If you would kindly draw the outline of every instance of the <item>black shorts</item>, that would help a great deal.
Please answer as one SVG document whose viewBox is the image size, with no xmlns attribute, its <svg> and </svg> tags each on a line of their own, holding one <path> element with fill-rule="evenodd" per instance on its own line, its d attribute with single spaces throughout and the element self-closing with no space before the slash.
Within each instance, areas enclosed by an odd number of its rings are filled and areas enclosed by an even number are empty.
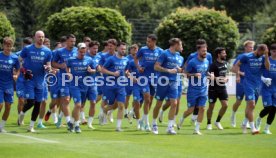
<svg viewBox="0 0 276 158">
<path fill-rule="evenodd" d="M 208 93 L 208 97 L 209 103 L 214 103 L 218 100 L 216 99 L 223 100 L 228 100 L 228 94 L 226 89 L 223 89 L 219 90 L 209 90 Z"/>
</svg>

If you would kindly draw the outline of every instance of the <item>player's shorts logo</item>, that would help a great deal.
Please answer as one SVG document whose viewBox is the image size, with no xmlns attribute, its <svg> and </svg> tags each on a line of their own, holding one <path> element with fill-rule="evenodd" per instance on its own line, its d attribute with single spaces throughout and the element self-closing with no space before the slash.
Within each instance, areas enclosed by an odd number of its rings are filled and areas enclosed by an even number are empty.
<svg viewBox="0 0 276 158">
<path fill-rule="evenodd" d="M 57 96 L 57 94 L 54 94 L 53 97 L 56 98 Z"/>
<path fill-rule="evenodd" d="M 134 100 L 137 100 L 137 97 L 135 95 Z"/>
<path fill-rule="evenodd" d="M 146 92 L 146 88 L 143 88 L 143 92 Z"/>
<path fill-rule="evenodd" d="M 254 97 L 250 95 L 250 96 L 247 97 L 250 99 L 252 99 Z"/>
<path fill-rule="evenodd" d="M 62 92 L 64 92 L 64 89 L 62 88 L 59 90 Z"/>
<path fill-rule="evenodd" d="M 213 99 L 209 99 L 209 102 L 212 103 L 213 101 Z"/>
<path fill-rule="evenodd" d="M 265 107 L 267 104 L 267 102 L 264 102 Z"/>
<path fill-rule="evenodd" d="M 26 98 L 29 98 L 29 94 L 26 94 Z"/>
<path fill-rule="evenodd" d="M 158 96 L 156 96 L 156 99 L 160 100 L 160 97 Z"/>
</svg>

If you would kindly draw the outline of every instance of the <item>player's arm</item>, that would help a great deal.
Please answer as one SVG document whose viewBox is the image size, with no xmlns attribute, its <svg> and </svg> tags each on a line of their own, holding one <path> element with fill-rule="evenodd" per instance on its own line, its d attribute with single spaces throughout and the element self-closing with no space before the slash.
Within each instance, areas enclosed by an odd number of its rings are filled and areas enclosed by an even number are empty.
<svg viewBox="0 0 276 158">
<path fill-rule="evenodd" d="M 134 62 L 137 69 L 141 74 L 144 70 L 139 64 L 139 61 L 141 57 L 142 52 L 140 51 L 142 50 L 139 50 L 134 57 Z"/>
<path fill-rule="evenodd" d="M 121 74 L 120 73 L 119 71 L 114 72 L 107 70 L 103 65 L 102 69 L 102 73 L 105 74 L 117 77 Z"/>
<path fill-rule="evenodd" d="M 51 61 L 51 66 L 58 69 L 66 69 L 67 66 L 65 62 L 64 62 L 60 64 L 57 62 L 61 59 L 59 53 L 57 52 L 53 58 L 52 63 Z"/>
<path fill-rule="evenodd" d="M 238 61 L 237 62 L 233 67 L 234 72 L 236 72 L 236 82 L 239 83 L 240 83 L 240 72 L 239 74 L 240 70 L 240 65 L 242 64 L 240 60 Z"/>
<path fill-rule="evenodd" d="M 269 70 L 270 70 L 270 63 L 269 59 L 268 48 L 266 48 L 265 53 L 265 63 L 264 64 L 266 69 Z"/>
</svg>

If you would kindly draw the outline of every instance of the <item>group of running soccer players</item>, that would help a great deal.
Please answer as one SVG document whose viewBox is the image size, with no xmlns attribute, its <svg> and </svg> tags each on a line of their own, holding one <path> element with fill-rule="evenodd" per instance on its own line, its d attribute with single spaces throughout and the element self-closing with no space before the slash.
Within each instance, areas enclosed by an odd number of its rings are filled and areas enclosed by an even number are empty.
<svg viewBox="0 0 276 158">
<path fill-rule="evenodd" d="M 201 135 L 200 128 L 204 115 L 207 99 L 209 103 L 207 114 L 207 129 L 212 131 L 212 124 L 211 120 L 214 107 L 218 98 L 222 104 L 214 124 L 220 130 L 224 130 L 220 122 L 228 107 L 228 97 L 226 85 L 229 80 L 227 76 L 228 70 L 226 49 L 218 46 L 214 51 L 214 61 L 211 54 L 207 52 L 207 42 L 203 39 L 197 39 L 196 44 L 196 52 L 192 53 L 185 61 L 181 54 L 183 52 L 182 41 L 178 38 L 171 38 L 168 42 L 169 48 L 164 50 L 157 46 L 157 37 L 153 34 L 147 36 L 146 45 L 139 49 L 136 44 L 130 46 L 127 56 L 127 44 L 114 39 L 110 39 L 103 43 L 104 51 L 98 52 L 100 43 L 87 37 L 75 47 L 76 37 L 71 34 L 61 38 L 61 42 L 56 42 L 54 51 L 50 51 L 50 40 L 46 38 L 42 31 L 36 31 L 33 43 L 31 38 L 24 38 L 23 43 L 23 49 L 16 53 L 12 53 L 14 42 L 10 37 L 3 38 L 3 50 L 0 54 L 0 113 L 4 105 L 5 108 L 0 125 L 0 132 L 6 132 L 4 128 L 9 115 L 14 93 L 14 81 L 16 81 L 16 91 L 18 99 L 18 125 L 23 125 L 25 113 L 33 107 L 28 132 L 36 132 L 34 128 L 37 117 L 39 117 L 37 125 L 39 129 L 46 128 L 43 124 L 43 117 L 47 122 L 51 114 L 57 129 L 62 126 L 62 117 L 65 117 L 68 131 L 72 132 L 81 133 L 80 124 L 87 124 L 89 129 L 94 129 L 93 122 L 95 115 L 96 103 L 102 101 L 98 117 L 100 126 L 106 124 L 108 120 L 113 123 L 112 112 L 118 108 L 116 131 L 122 131 L 122 120 L 127 117 L 131 123 L 133 117 L 137 122 L 137 129 L 158 134 L 158 128 L 157 119 L 161 123 L 163 119 L 163 112 L 169 108 L 167 134 L 176 135 L 175 126 L 180 130 L 185 119 L 193 113 L 192 120 L 195 124 L 194 134 Z M 247 102 L 244 120 L 242 124 L 243 133 L 246 133 L 248 122 L 252 134 L 259 133 L 262 118 L 268 115 L 264 133 L 271 134 L 269 128 L 275 116 L 276 106 L 276 44 L 272 44 L 269 50 L 265 44 L 259 44 L 254 52 L 254 41 L 246 41 L 244 44 L 245 52 L 239 55 L 234 63 L 232 71 L 236 73 L 236 102 L 233 106 L 231 121 L 232 126 L 236 128 L 236 112 L 244 96 Z M 184 76 L 189 79 L 187 94 L 187 109 L 176 124 L 176 116 L 178 116 Z M 253 120 L 254 109 L 260 92 L 262 94 L 264 108 L 260 113 L 256 121 Z M 157 102 L 153 109 L 152 124 L 149 123 L 149 115 L 154 96 Z M 87 122 L 85 116 L 85 105 L 87 99 L 90 104 Z M 50 91 L 51 100 L 48 111 L 46 113 L 46 102 Z M 74 103 L 72 112 L 69 106 L 71 99 Z M 133 96 L 133 102 L 129 108 L 130 96 Z M 143 116 L 139 113 L 143 107 Z"/>
</svg>

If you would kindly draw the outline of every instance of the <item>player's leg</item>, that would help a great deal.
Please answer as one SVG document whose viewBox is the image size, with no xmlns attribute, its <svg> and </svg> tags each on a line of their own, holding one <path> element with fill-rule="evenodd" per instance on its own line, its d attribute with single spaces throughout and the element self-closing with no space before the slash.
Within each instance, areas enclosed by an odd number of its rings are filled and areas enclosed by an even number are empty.
<svg viewBox="0 0 276 158">
<path fill-rule="evenodd" d="M 263 89 L 262 92 L 262 100 L 264 108 L 263 109 L 259 114 L 259 115 L 256 120 L 255 125 L 256 125 L 256 129 L 260 131 L 261 121 L 261 119 L 268 115 L 270 112 L 273 106 L 272 107 L 273 103 L 272 101 L 273 99 L 273 94 L 268 91 L 269 90 Z"/>
<path fill-rule="evenodd" d="M 158 118 L 160 123 L 164 122 L 163 121 L 163 115 L 164 111 L 166 111 L 170 106 L 170 100 L 167 98 L 164 99 L 166 100 L 164 105 L 162 107 L 159 112 Z"/>
<path fill-rule="evenodd" d="M 88 95 L 88 99 L 90 102 L 89 114 L 88 123 L 88 128 L 93 129 L 94 129 L 93 124 L 94 117 L 95 113 L 96 102 L 97 96 L 97 88 L 96 86 L 92 87 L 93 86 L 89 87 Z"/>
<path fill-rule="evenodd" d="M 120 132 L 121 131 L 122 131 L 121 127 L 124 111 L 124 104 L 126 100 L 126 93 L 125 88 L 121 88 L 119 87 L 117 88 L 116 89 L 116 100 L 118 108 L 117 118 L 117 122 L 116 131 Z"/>
<path fill-rule="evenodd" d="M 4 133 L 6 132 L 4 128 L 7 120 L 9 116 L 11 107 L 11 105 L 13 102 L 13 91 L 12 89 L 12 93 L 4 93 L 4 98 L 2 99 L 0 99 L 0 105 L 4 106 L 3 105 L 3 101 L 5 101 L 5 109 L 2 116 L 2 120 L 0 124 L 0 133 Z M 3 96 L 2 94 L 1 98 Z"/>
<path fill-rule="evenodd" d="M 194 112 L 194 109 L 196 105 L 197 101 L 197 96 L 193 95 L 188 91 L 187 96 L 187 103 L 188 109 L 185 111 L 184 112 L 177 125 L 178 130 L 180 130 L 181 127 L 184 122 L 184 121 L 188 116 Z"/>
<path fill-rule="evenodd" d="M 70 111 L 70 105 L 69 107 L 70 99 L 70 93 L 72 97 L 73 95 L 74 94 L 79 92 L 77 91 L 79 90 L 75 89 L 70 90 L 72 89 L 69 90 L 69 87 L 61 87 L 60 89 L 61 103 L 63 114 L 65 117 L 67 125 L 69 131 L 73 131 L 73 122 L 75 121 L 71 120 L 73 121 L 71 122 Z M 73 93 L 74 91 L 75 90 L 75 93 Z"/>
<path fill-rule="evenodd" d="M 142 119 L 144 126 L 140 128 L 143 130 L 144 129 L 147 131 L 151 131 L 149 123 L 149 113 L 151 101 L 151 97 L 150 92 L 149 84 L 147 85 L 142 87 L 143 92 L 144 104 L 143 110 L 144 114 L 143 113 Z"/>
<path fill-rule="evenodd" d="M 218 129 L 222 130 L 223 128 L 220 122 L 226 111 L 228 107 L 228 95 L 226 89 L 224 90 L 219 91 L 218 96 L 219 99 L 221 103 L 221 107 L 219 111 L 219 113 L 216 120 L 215 124 Z"/>
<path fill-rule="evenodd" d="M 215 104 L 217 100 L 217 91 L 213 91 L 209 90 L 208 94 L 209 102 L 209 106 L 207 112 L 207 130 L 212 130 L 212 125 L 211 120 L 213 112 L 213 110 L 215 106 Z"/>
<path fill-rule="evenodd" d="M 233 103 L 231 118 L 231 125 L 232 127 L 236 127 L 236 113 L 238 109 L 242 102 L 244 95 L 243 86 L 241 85 L 237 85 L 236 88 L 236 100 L 234 104 Z"/>
</svg>

